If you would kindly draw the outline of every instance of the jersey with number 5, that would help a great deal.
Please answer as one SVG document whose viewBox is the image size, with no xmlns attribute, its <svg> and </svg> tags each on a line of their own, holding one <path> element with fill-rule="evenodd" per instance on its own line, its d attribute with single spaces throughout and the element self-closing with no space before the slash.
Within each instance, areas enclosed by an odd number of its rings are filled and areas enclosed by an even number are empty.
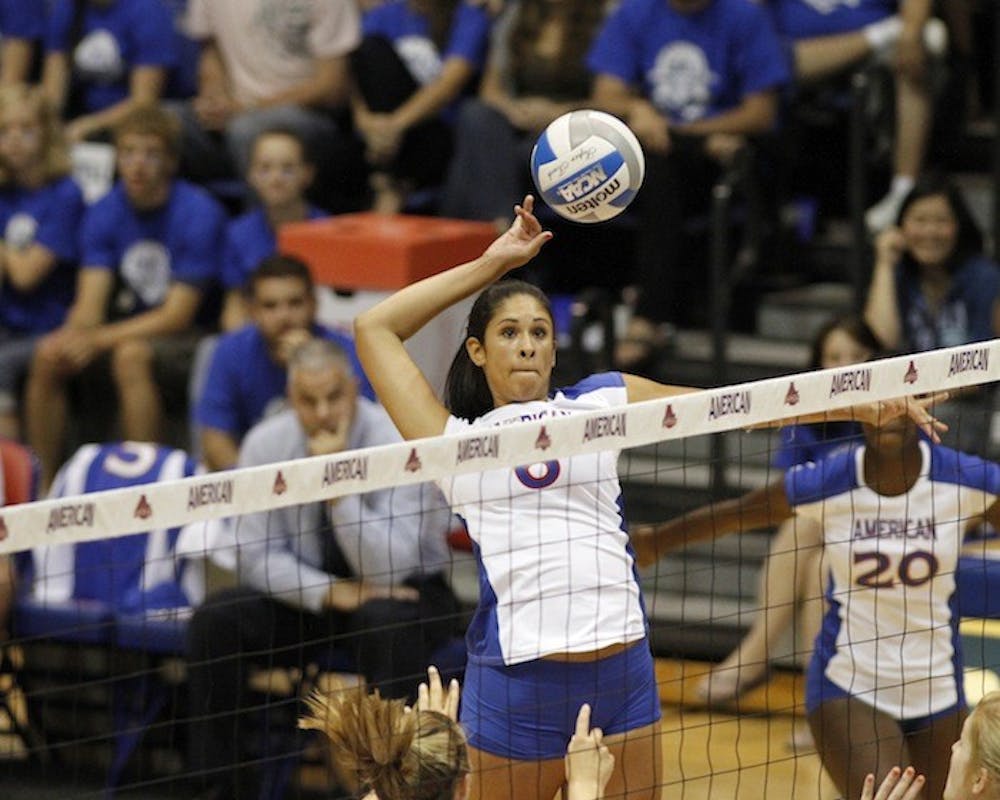
<svg viewBox="0 0 1000 800">
<path fill-rule="evenodd" d="M 920 441 L 922 465 L 912 489 L 899 496 L 881 496 L 864 483 L 864 445 L 788 470 L 785 479 L 786 496 L 798 515 L 816 520 L 824 530 L 824 566 L 829 570 L 828 609 L 816 645 L 812 668 L 820 668 L 829 681 L 862 701 L 900 720 L 926 717 L 962 702 L 961 676 L 962 672 L 955 598 L 955 574 L 964 531 L 972 519 L 985 513 L 1000 493 L 1000 466 L 981 459 Z"/>
<path fill-rule="evenodd" d="M 513 665 L 555 653 L 596 651 L 609 645 L 639 640 L 645 636 L 645 615 L 623 517 L 617 467 L 617 449 L 541 462 L 517 469 L 502 468 L 451 477 L 439 482 L 454 511 L 465 519 L 479 565 L 480 603 L 467 635 L 469 658 L 480 663 Z M 458 442 L 457 460 L 471 454 L 486 461 L 502 447 L 497 428 L 516 422 L 539 420 L 539 432 L 547 419 L 586 411 L 607 410 L 608 414 L 592 426 L 595 437 L 625 432 L 622 407 L 628 398 L 621 374 L 604 372 L 556 393 L 550 399 L 500 406 L 472 422 L 450 417 L 445 433 L 470 435 Z"/>
</svg>

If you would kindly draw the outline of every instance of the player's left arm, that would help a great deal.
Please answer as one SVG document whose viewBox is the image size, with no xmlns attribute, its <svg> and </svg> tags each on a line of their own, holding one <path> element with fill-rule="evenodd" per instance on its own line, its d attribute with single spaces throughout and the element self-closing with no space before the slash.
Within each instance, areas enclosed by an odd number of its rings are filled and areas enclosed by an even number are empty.
<svg viewBox="0 0 1000 800">
<path fill-rule="evenodd" d="M 650 379 L 635 375 L 623 373 L 622 377 L 627 391 L 628 402 L 632 403 L 675 396 L 700 391 L 698 388 L 676 385 L 664 384 Z"/>
<path fill-rule="evenodd" d="M 776 525 L 794 514 L 786 495 L 784 480 L 734 499 L 708 504 L 663 523 L 635 526 L 629 535 L 640 567 L 650 565 L 669 552 L 702 541 L 710 540 L 726 534 L 756 530 Z"/>
</svg>

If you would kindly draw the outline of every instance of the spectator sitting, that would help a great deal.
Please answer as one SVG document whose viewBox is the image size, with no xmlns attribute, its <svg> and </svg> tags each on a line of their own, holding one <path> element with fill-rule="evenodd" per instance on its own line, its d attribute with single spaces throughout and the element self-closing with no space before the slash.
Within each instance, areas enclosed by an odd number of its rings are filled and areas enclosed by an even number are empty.
<svg viewBox="0 0 1000 800">
<path fill-rule="evenodd" d="M 887 349 L 911 352 L 973 343 L 1000 336 L 1000 265 L 985 255 L 983 238 L 958 187 L 943 174 L 929 174 L 922 177 L 902 201 L 896 226 L 884 230 L 876 240 L 875 262 L 864 311 L 866 321 Z M 950 393 L 960 405 L 943 415 L 956 421 L 951 429 L 959 448 L 982 455 L 988 442 L 993 393 L 989 386 Z"/>
<path fill-rule="evenodd" d="M 203 295 L 216 279 L 225 219 L 223 210 L 206 192 L 174 177 L 178 152 L 178 132 L 174 118 L 160 107 L 134 108 L 114 131 L 121 179 L 108 195 L 86 211 L 81 234 L 81 265 L 76 297 L 64 325 L 38 343 L 27 387 L 29 440 L 42 461 L 44 486 L 49 484 L 61 459 L 66 427 L 67 381 L 97 360 L 110 369 L 118 394 L 122 431 L 128 440 L 159 441 L 163 412 L 162 388 L 186 387 L 188 366 L 201 332 L 194 323 Z"/>
<path fill-rule="evenodd" d="M 209 780 L 221 779 L 212 796 L 230 798 L 256 792 L 256 783 L 246 774 L 245 737 L 233 735 L 252 729 L 243 721 L 246 665 L 254 660 L 300 668 L 334 644 L 353 653 L 367 682 L 393 698 L 408 695 L 410 677 L 426 667 L 430 652 L 451 635 L 456 602 L 441 573 L 449 560 L 445 538 L 452 515 L 436 487 L 427 483 L 345 496 L 328 503 L 319 502 L 245 515 L 235 524 L 239 585 L 212 596 L 196 611 L 189 630 L 188 663 L 192 727 L 189 739 L 192 770 Z M 245 438 L 240 449 L 239 467 L 260 466 L 312 455 L 335 456 L 342 451 L 400 441 L 398 432 L 380 407 L 356 395 L 356 381 L 344 352 L 331 342 L 315 338 L 296 350 L 288 365 L 288 397 L 292 408 L 258 424 Z M 275 727 L 278 714 L 267 714 L 265 723 Z"/>
<path fill-rule="evenodd" d="M 46 51 L 42 81 L 50 101 L 70 121 L 66 128 L 67 139 L 72 143 L 92 138 L 106 138 L 110 131 L 134 109 L 158 102 L 178 61 L 178 40 L 170 13 L 161 0 L 56 0 L 51 11 L 45 45 Z"/>
<path fill-rule="evenodd" d="M 374 210 L 392 214 L 404 208 L 406 195 L 412 190 L 441 184 L 451 156 L 455 102 L 482 70 L 493 18 L 481 2 L 470 0 L 390 0 L 365 13 L 362 21 L 363 41 L 352 55 L 352 70 L 357 89 L 352 99 L 355 127 L 365 142 L 368 163 L 375 169 L 370 181 L 374 194 Z"/>
<path fill-rule="evenodd" d="M 21 433 L 20 396 L 37 341 L 46 333 L 61 325 L 72 302 L 78 258 L 78 233 L 85 206 L 80 188 L 68 175 L 70 167 L 58 118 L 39 89 L 20 84 L 0 87 L 0 229 L 3 233 L 0 261 L 3 289 L 0 295 L 0 436 L 19 440 Z"/>
<path fill-rule="evenodd" d="M 36 49 L 43 38 L 45 31 L 46 15 L 45 4 L 41 2 L 26 2 L 22 0 L 0 0 L 0 72 L 0 84 L 7 85 L 26 82 L 31 80 L 35 62 Z"/>
<path fill-rule="evenodd" d="M 705 323 L 701 318 L 679 319 L 682 310 L 705 308 L 704 298 L 684 294 L 684 289 L 706 291 L 703 285 L 687 287 L 679 257 L 683 213 L 692 201 L 705 210 L 720 164 L 730 161 L 750 137 L 771 132 L 776 120 L 779 89 L 790 79 L 787 62 L 767 11 L 749 0 L 624 0 L 608 18 L 589 54 L 588 65 L 595 74 L 593 105 L 625 119 L 647 151 L 645 185 L 637 204 L 640 223 L 637 244 L 639 300 L 622 341 L 618 342 L 614 356 L 616 368 L 629 371 L 648 369 L 655 351 L 668 343 L 672 322 Z M 704 270 L 694 268 L 694 272 L 704 284 Z"/>
<path fill-rule="evenodd" d="M 272 255 L 264 259 L 250 276 L 246 286 L 250 324 L 220 337 L 211 359 L 202 393 L 195 401 L 195 420 L 199 435 L 202 458 L 211 470 L 228 469 L 236 464 L 241 439 L 253 425 L 283 406 L 287 381 L 286 369 L 289 357 L 299 345 L 317 336 L 337 343 L 347 354 L 363 395 L 374 400 L 374 394 L 358 362 L 351 337 L 316 323 L 315 288 L 307 266 L 291 256 Z"/>
<path fill-rule="evenodd" d="M 852 3 L 836 3 L 830 8 L 819 8 L 809 0 L 771 0 L 779 32 L 793 42 L 795 78 L 802 83 L 814 82 L 859 65 L 872 56 L 892 64 L 895 75 L 896 101 L 894 157 L 894 175 L 889 193 L 866 213 L 866 222 L 871 232 L 876 233 L 892 224 L 901 203 L 921 170 L 931 123 L 931 102 L 926 80 L 926 58 L 928 50 L 940 54 L 946 45 L 946 35 L 943 24 L 936 20 L 929 22 L 931 2 L 900 2 L 896 0 L 864 0 Z"/>
<path fill-rule="evenodd" d="M 252 144 L 260 132 L 277 126 L 297 131 L 322 169 L 317 187 L 336 194 L 336 211 L 356 197 L 363 187 L 363 157 L 355 140 L 336 119 L 346 109 L 349 93 L 348 55 L 361 41 L 359 15 L 354 0 L 313 0 L 291 6 L 284 0 L 189 0 L 187 34 L 202 43 L 198 93 L 193 102 L 180 108 L 185 130 L 184 172 L 200 179 L 247 175 Z M 341 174 L 325 174 L 325 167 L 331 163 L 343 168 Z"/>
<path fill-rule="evenodd" d="M 260 133 L 254 141 L 247 180 L 259 202 L 259 207 L 231 221 L 227 226 L 222 263 L 222 282 L 226 293 L 221 321 L 223 330 L 234 330 L 247 322 L 247 310 L 243 299 L 249 276 L 263 259 L 277 252 L 276 231 L 281 224 L 315 219 L 327 216 L 326 212 L 308 203 L 305 194 L 314 177 L 315 170 L 302 138 L 294 130 L 270 129 Z"/>
<path fill-rule="evenodd" d="M 448 175 L 442 211 L 445 216 L 494 221 L 502 231 L 509 225 L 510 198 L 522 196 L 531 186 L 527 165 L 537 134 L 559 115 L 585 106 L 591 90 L 592 77 L 584 62 L 586 53 L 605 16 L 604 5 L 593 0 L 569 0 L 555 4 L 540 0 L 521 0 L 510 5 L 496 23 L 489 59 L 477 97 L 464 103 L 457 122 L 456 149 Z M 469 181 L 469 175 L 480 176 L 477 181 Z"/>
</svg>

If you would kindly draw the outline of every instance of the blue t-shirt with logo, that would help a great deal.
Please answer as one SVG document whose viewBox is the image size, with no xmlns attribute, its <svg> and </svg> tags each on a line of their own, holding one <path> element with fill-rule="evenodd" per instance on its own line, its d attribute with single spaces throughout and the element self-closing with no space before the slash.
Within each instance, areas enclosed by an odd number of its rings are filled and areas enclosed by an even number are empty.
<svg viewBox="0 0 1000 800">
<path fill-rule="evenodd" d="M 673 123 L 678 124 L 712 117 L 740 105 L 748 95 L 779 88 L 791 80 L 790 69 L 772 21 L 766 10 L 749 0 L 715 0 L 703 10 L 693 13 L 680 13 L 663 0 L 625 0 L 607 19 L 588 54 L 587 64 L 593 73 L 613 76 L 634 87 Z"/>
<path fill-rule="evenodd" d="M 440 75 L 443 63 L 450 58 L 463 58 L 478 72 L 483 68 L 489 44 L 492 17 L 481 4 L 462 2 L 455 9 L 444 51 L 440 52 L 438 47 L 432 39 L 428 17 L 414 9 L 410 0 L 390 0 L 366 12 L 362 19 L 362 32 L 364 36 L 382 36 L 391 42 L 398 55 L 419 85 L 429 84 Z M 454 113 L 454 103 L 442 112 L 449 119 Z"/>
<path fill-rule="evenodd" d="M 45 30 L 45 3 L 40 0 L 0 0 L 0 35 L 8 37 L 32 40 L 39 40 L 43 38 Z"/>
<path fill-rule="evenodd" d="M 83 108 L 88 112 L 104 109 L 128 97 L 131 69 L 142 66 L 162 67 L 169 72 L 178 64 L 178 41 L 171 14 L 161 0 L 119 0 L 105 7 L 86 2 L 79 42 L 71 42 L 76 11 L 74 0 L 56 0 L 50 16 L 45 42 L 45 51 L 67 53 L 70 59 L 73 78 L 81 87 Z"/>
<path fill-rule="evenodd" d="M 201 426 L 223 431 L 239 439 L 260 420 L 283 407 L 286 393 L 287 375 L 285 367 L 271 359 L 261 331 L 256 325 L 247 325 L 240 329 L 220 336 L 217 347 L 213 355 L 202 396 L 196 400 L 195 420 Z M 313 334 L 337 343 L 347 353 L 359 382 L 359 389 L 364 396 L 374 400 L 374 392 L 363 371 L 357 356 L 353 340 L 345 333 L 320 325 L 314 325 Z"/>
<path fill-rule="evenodd" d="M 263 210 L 259 208 L 250 211 L 230 221 L 226 228 L 222 262 L 222 283 L 225 290 L 243 288 L 250 275 L 263 259 L 277 252 L 277 238 Z M 310 221 L 329 216 L 328 212 L 315 207 L 309 207 L 307 217 Z"/>
<path fill-rule="evenodd" d="M 128 317 L 161 305 L 172 283 L 181 282 L 205 290 L 218 280 L 219 263 L 226 220 L 224 209 L 206 191 L 183 180 L 175 180 L 165 205 L 149 211 L 138 211 L 131 204 L 121 183 L 116 184 L 109 193 L 88 209 L 81 230 L 81 263 L 83 267 L 108 269 L 116 272 L 119 286 L 111 311 L 112 318 Z"/>
<path fill-rule="evenodd" d="M 858 30 L 864 26 L 895 14 L 899 5 L 898 0 L 769 0 L 777 26 L 781 34 L 793 40 L 831 35 Z"/>
<path fill-rule="evenodd" d="M 0 326 L 7 332 L 30 334 L 45 333 L 61 325 L 73 300 L 78 262 L 78 237 L 85 206 L 81 190 L 75 182 L 69 177 L 59 179 L 37 189 L 11 188 L 0 192 L 0 229 L 6 249 L 18 249 L 37 244 L 46 248 L 54 254 L 56 262 L 49 274 L 31 291 L 21 291 L 5 280 L 0 296 Z"/>
</svg>

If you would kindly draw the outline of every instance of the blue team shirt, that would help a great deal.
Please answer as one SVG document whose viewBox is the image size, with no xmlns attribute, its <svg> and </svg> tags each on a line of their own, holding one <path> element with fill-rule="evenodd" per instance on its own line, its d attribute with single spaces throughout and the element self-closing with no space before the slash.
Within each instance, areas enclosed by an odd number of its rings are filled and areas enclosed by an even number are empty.
<svg viewBox="0 0 1000 800">
<path fill-rule="evenodd" d="M 81 234 L 81 265 L 88 268 L 103 268 L 115 271 L 124 291 L 118 293 L 112 316 L 129 316 L 161 305 L 172 282 L 182 282 L 204 290 L 217 280 L 226 219 L 224 210 L 206 191 L 182 180 L 175 180 L 166 203 L 158 209 L 140 213 L 131 205 L 121 184 L 117 183 L 108 194 L 89 208 L 83 222 Z"/>
<path fill-rule="evenodd" d="M 492 19 L 483 6 L 463 2 L 455 9 L 447 44 L 443 53 L 438 54 L 436 46 L 431 42 L 429 21 L 427 16 L 415 10 L 409 0 L 390 0 L 364 13 L 362 20 L 362 32 L 364 36 L 381 35 L 396 45 L 404 61 L 407 60 L 408 41 L 420 40 L 428 45 L 441 62 L 452 57 L 463 58 L 479 70 L 483 66 L 488 46 Z"/>
<path fill-rule="evenodd" d="M 866 25 L 895 14 L 899 4 L 897 0 L 770 0 L 770 5 L 779 31 L 785 36 L 793 40 L 823 36 L 858 30 Z"/>
<path fill-rule="evenodd" d="M 901 264 L 896 268 L 896 294 L 906 349 L 912 351 L 923 351 L 940 347 L 951 347 L 989 339 L 995 336 L 993 324 L 993 309 L 1000 295 L 1000 266 L 982 255 L 966 260 L 952 275 L 952 284 L 946 299 L 936 313 L 932 313 L 922 292 L 914 271 Z"/>
<path fill-rule="evenodd" d="M 84 202 L 81 190 L 72 179 L 67 177 L 33 190 L 14 188 L 0 191 L 0 230 L 7 248 L 25 248 L 34 244 L 42 245 L 55 255 L 56 263 L 46 278 L 32 291 L 21 291 L 5 281 L 0 297 L 0 327 L 9 332 L 32 334 L 48 332 L 62 324 L 74 297 L 78 256 L 78 230 L 84 213 Z"/>
<path fill-rule="evenodd" d="M 250 211 L 230 221 L 226 229 L 222 260 L 221 280 L 225 289 L 236 289 L 244 287 L 249 276 L 263 259 L 277 252 L 277 240 L 275 231 L 271 227 L 263 210 L 259 208 Z M 314 220 L 329 216 L 328 212 L 311 206 L 308 210 L 308 220 Z"/>
<path fill-rule="evenodd" d="M 625 0 L 605 21 L 588 55 L 587 64 L 593 73 L 613 76 L 635 87 L 675 124 L 709 118 L 736 107 L 749 95 L 779 88 L 790 81 L 790 69 L 768 12 L 749 0 L 716 0 L 703 10 L 692 14 L 682 14 L 672 9 L 665 0 Z"/>
<path fill-rule="evenodd" d="M 199 425 L 223 431 L 241 439 L 249 429 L 275 409 L 272 404 L 281 403 L 285 397 L 287 382 L 287 372 L 283 366 L 273 361 L 268 353 L 265 341 L 257 325 L 249 325 L 221 336 L 211 361 L 203 395 L 198 399 L 194 418 Z M 314 333 L 338 344 L 345 350 L 358 377 L 360 392 L 374 401 L 374 391 L 365 376 L 355 350 L 353 341 L 347 334 L 316 324 Z"/>
<path fill-rule="evenodd" d="M 45 3 L 40 0 L 0 0 L 0 32 L 3 36 L 31 40 L 40 40 L 44 36 L 45 28 Z"/>
<path fill-rule="evenodd" d="M 106 7 L 99 7 L 90 2 L 86 2 L 80 40 L 76 43 L 70 41 L 73 31 L 75 4 L 73 0 L 56 0 L 51 13 L 45 40 L 46 51 L 67 53 L 70 58 L 72 75 L 81 88 L 84 109 L 88 112 L 104 109 L 126 98 L 129 94 L 130 73 L 133 68 L 143 66 L 161 67 L 170 72 L 178 63 L 178 40 L 170 12 L 160 0 L 118 0 Z"/>
</svg>

